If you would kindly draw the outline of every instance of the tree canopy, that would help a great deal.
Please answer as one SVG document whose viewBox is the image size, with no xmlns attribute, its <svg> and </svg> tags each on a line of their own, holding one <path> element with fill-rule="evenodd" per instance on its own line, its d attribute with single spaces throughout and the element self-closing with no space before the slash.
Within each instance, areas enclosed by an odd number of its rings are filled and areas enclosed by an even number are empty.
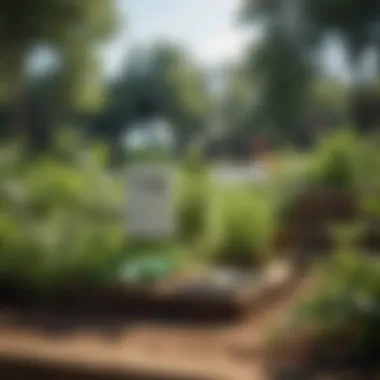
<svg viewBox="0 0 380 380">
<path fill-rule="evenodd" d="M 361 84 L 359 75 L 362 71 L 361 59 L 368 49 L 376 50 L 380 69 L 380 3 L 372 0 L 268 0 L 242 0 L 242 17 L 245 22 L 260 24 L 263 30 L 263 37 L 259 45 L 252 49 L 251 59 L 247 63 L 253 72 L 255 80 L 255 91 L 259 88 L 261 103 L 258 107 L 262 120 L 266 120 L 266 129 L 270 125 L 283 135 L 292 135 L 298 129 L 302 131 L 303 110 L 316 109 L 324 102 L 319 99 L 319 106 L 315 103 L 316 99 L 312 83 L 321 79 L 316 63 L 322 52 L 323 42 L 334 36 L 338 39 L 348 54 L 351 70 L 351 76 L 357 85 Z M 357 105 L 360 95 L 353 97 L 352 105 L 355 110 L 351 115 L 358 115 L 357 108 L 365 111 L 364 99 Z M 372 95 L 372 105 L 375 100 Z M 314 102 L 314 106 L 308 102 Z"/>
<path fill-rule="evenodd" d="M 60 60 L 62 77 L 62 89 L 70 106 L 79 106 L 83 108 L 93 107 L 99 100 L 99 86 L 97 82 L 101 78 L 98 74 L 99 67 L 96 58 L 96 50 L 97 44 L 110 34 L 116 26 L 115 0 L 36 0 L 26 9 L 28 5 L 22 0 L 2 0 L 0 4 L 0 49 L 2 57 L 0 74 L 3 87 L 3 100 L 12 104 L 13 119 L 11 123 L 14 129 L 23 129 L 23 99 L 26 93 L 27 81 L 27 59 L 37 46 L 47 46 L 55 51 Z"/>
<path fill-rule="evenodd" d="M 186 54 L 180 49 L 170 44 L 159 44 L 151 48 L 135 50 L 126 62 L 124 69 L 111 86 L 111 95 L 107 109 L 99 119 L 95 121 L 94 129 L 98 132 L 113 138 L 118 136 L 122 130 L 127 128 L 135 122 L 154 114 L 167 119 L 174 127 L 178 139 L 184 142 L 196 134 L 206 125 L 210 102 L 206 84 L 202 73 Z"/>
</svg>

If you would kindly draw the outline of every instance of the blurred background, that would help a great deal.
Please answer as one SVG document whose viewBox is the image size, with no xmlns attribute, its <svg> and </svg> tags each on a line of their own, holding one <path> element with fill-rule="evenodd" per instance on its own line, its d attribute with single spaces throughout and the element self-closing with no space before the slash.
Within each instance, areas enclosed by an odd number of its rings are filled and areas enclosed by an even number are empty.
<svg viewBox="0 0 380 380">
<path fill-rule="evenodd" d="M 154 4 L 146 0 L 135 2 L 126 0 L 102 1 L 96 3 L 44 5 L 33 5 L 33 13 L 27 14 L 16 5 L 2 5 L 2 44 L 4 51 L 2 62 L 2 105 L 1 114 L 3 137 L 23 136 L 37 153 L 50 147 L 52 136 L 63 124 L 84 132 L 88 138 L 102 139 L 110 148 L 115 159 L 120 155 L 120 135 L 148 113 L 161 114 L 173 124 L 180 153 L 191 143 L 202 141 L 202 147 L 211 157 L 248 158 L 252 152 L 254 142 L 260 139 L 275 147 L 309 147 L 322 132 L 354 124 L 359 131 L 367 131 L 377 124 L 376 103 L 379 66 L 378 49 L 379 30 L 376 4 L 365 5 L 350 2 L 346 5 L 317 1 L 249 1 L 217 0 L 195 1 L 190 4 L 167 0 Z"/>
<path fill-rule="evenodd" d="M 294 311 L 297 333 L 290 336 L 292 352 L 333 358 L 336 353 L 354 363 L 367 363 L 379 353 L 380 293 L 378 252 L 380 248 L 380 2 L 373 0 L 35 0 L 29 4 L 21 0 L 1 0 L 0 13 L 0 303 L 16 305 L 25 303 L 48 304 L 68 289 L 112 289 L 133 280 L 145 286 L 164 279 L 207 271 L 212 278 L 215 269 L 226 268 L 254 276 L 284 259 L 316 285 Z M 130 234 L 124 217 L 130 197 L 126 172 L 134 163 L 148 162 L 169 164 L 174 171 L 177 186 L 172 198 L 177 233 L 168 239 L 140 240 Z M 276 321 L 288 321 L 283 311 L 276 313 Z M 330 342 L 343 336 L 346 342 L 339 347 Z M 296 336 L 306 337 L 302 342 L 293 342 Z M 296 343 L 303 347 L 294 352 Z"/>
</svg>

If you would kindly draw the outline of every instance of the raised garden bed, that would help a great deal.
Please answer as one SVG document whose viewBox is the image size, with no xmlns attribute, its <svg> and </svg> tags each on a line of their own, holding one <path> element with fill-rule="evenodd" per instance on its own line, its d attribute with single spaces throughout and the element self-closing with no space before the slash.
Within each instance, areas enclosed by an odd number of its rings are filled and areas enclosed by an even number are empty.
<svg viewBox="0 0 380 380">
<path fill-rule="evenodd" d="M 356 222 L 361 216 L 360 206 L 357 196 L 354 192 L 342 189 L 318 189 L 320 190 L 309 191 L 298 195 L 292 204 L 288 205 L 283 217 L 285 226 L 280 232 L 276 242 L 279 247 L 283 249 L 290 249 L 307 254 L 316 251 L 328 250 L 332 246 L 331 225 L 339 223 Z"/>
<path fill-rule="evenodd" d="M 239 299 L 237 305 L 245 304 L 250 311 L 246 318 L 242 318 L 232 324 L 192 325 L 166 324 L 159 320 L 145 321 L 140 316 L 131 322 L 126 316 L 130 311 L 122 289 L 110 301 L 108 291 L 104 291 L 96 300 L 88 297 L 93 308 L 102 313 L 115 302 L 120 302 L 113 313 L 123 311 L 120 319 L 97 319 L 101 324 L 93 324 L 88 312 L 88 305 L 81 304 L 84 299 L 83 292 L 77 295 L 76 304 L 85 312 L 84 319 L 76 315 L 68 317 L 67 306 L 61 307 L 64 313 L 47 313 L 43 310 L 33 309 L 31 303 L 28 310 L 0 309 L 0 373 L 8 379 L 17 380 L 26 378 L 47 379 L 90 379 L 94 380 L 113 379 L 147 379 L 206 380 L 210 379 L 243 380 L 252 378 L 253 373 L 251 351 L 255 356 L 255 345 L 266 326 L 278 314 L 276 302 L 285 302 L 299 285 L 299 277 L 294 277 L 287 266 L 276 266 L 270 268 L 265 276 L 259 278 L 222 271 L 224 275 L 199 275 L 176 279 L 159 284 L 153 289 L 145 289 L 150 295 L 149 303 L 156 297 L 156 302 L 166 300 L 165 307 L 161 303 L 161 311 L 166 308 L 167 314 L 174 313 L 179 304 L 175 300 L 181 299 L 184 312 L 193 315 L 194 302 L 199 302 L 199 310 L 204 309 L 201 320 L 205 321 L 205 312 L 212 310 L 206 305 L 213 302 L 217 305 L 226 298 Z M 250 291 L 239 292 L 239 288 L 244 282 L 247 290 L 255 283 L 261 298 L 254 298 Z M 101 299 L 108 301 L 105 306 L 95 304 Z M 65 318 L 73 322 L 66 326 L 64 322 Z M 168 309 L 169 301 L 177 306 Z M 262 305 L 255 311 L 250 307 Z M 56 323 L 61 330 L 55 331 Z M 209 280 L 217 276 L 218 280 Z"/>
<path fill-rule="evenodd" d="M 28 310 L 42 310 L 73 314 L 124 316 L 170 320 L 177 319 L 192 321 L 207 321 L 212 322 L 232 319 L 240 317 L 248 310 L 269 296 L 291 280 L 293 275 L 292 268 L 288 265 L 281 264 L 271 267 L 265 272 L 254 274 L 224 269 L 215 270 L 200 274 L 195 274 L 184 277 L 167 279 L 150 286 L 134 286 L 120 285 L 107 288 L 100 288 L 85 286 L 74 286 L 45 298 L 39 298 L 24 289 L 16 289 L 4 286 L 0 289 L 0 305 Z"/>
</svg>

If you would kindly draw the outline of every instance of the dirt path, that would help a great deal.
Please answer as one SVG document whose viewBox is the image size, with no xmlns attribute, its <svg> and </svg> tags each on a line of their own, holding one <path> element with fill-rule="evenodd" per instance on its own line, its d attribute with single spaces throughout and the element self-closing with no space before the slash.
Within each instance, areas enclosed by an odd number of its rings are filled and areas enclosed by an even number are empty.
<svg viewBox="0 0 380 380">
<path fill-rule="evenodd" d="M 260 355 L 263 342 L 270 327 L 284 315 L 297 298 L 298 293 L 304 286 L 299 283 L 297 288 L 264 307 L 257 313 L 250 315 L 240 323 L 232 326 L 214 326 L 210 327 L 165 325 L 149 322 L 136 323 L 132 326 L 123 326 L 109 321 L 107 330 L 91 324 L 86 328 L 73 329 L 61 333 L 45 331 L 18 324 L 12 312 L 0 315 L 0 377 L 8 380 L 29 379 L 48 379 L 52 378 L 61 380 L 114 379 L 152 379 L 151 374 L 156 374 L 157 378 L 178 380 L 182 379 L 249 380 L 266 380 L 261 367 Z M 49 365 L 61 368 L 60 374 L 48 369 Z M 41 363 L 40 369 L 36 368 L 35 363 Z M 24 362 L 24 370 L 18 365 Z M 33 371 L 29 364 L 34 363 Z M 17 376 L 16 366 L 19 372 Z"/>
</svg>

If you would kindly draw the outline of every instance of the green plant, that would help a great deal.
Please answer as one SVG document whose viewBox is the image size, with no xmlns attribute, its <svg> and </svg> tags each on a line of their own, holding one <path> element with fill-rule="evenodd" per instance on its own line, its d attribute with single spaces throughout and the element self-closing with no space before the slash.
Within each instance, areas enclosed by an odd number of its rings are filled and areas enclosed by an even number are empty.
<svg viewBox="0 0 380 380">
<path fill-rule="evenodd" d="M 249 267 L 254 267 L 261 264 L 266 260 L 274 229 L 274 216 L 268 203 L 259 198 L 255 198 L 250 192 L 236 192 L 232 191 L 227 197 L 221 200 L 220 208 L 221 226 L 219 239 L 214 260 L 218 263 L 236 266 Z"/>
<path fill-rule="evenodd" d="M 180 238 L 186 242 L 193 242 L 201 238 L 206 231 L 208 225 L 208 221 L 210 209 L 210 184 L 207 176 L 201 173 L 193 173 L 185 172 L 184 175 L 181 186 L 178 206 L 178 212 L 179 230 Z"/>
<path fill-rule="evenodd" d="M 344 130 L 328 136 L 319 142 L 314 153 L 314 162 L 310 173 L 309 174 L 309 181 L 312 181 L 315 185 L 323 187 L 332 187 L 347 188 L 353 186 L 355 182 L 355 174 L 354 153 L 357 148 L 355 137 L 350 131 Z"/>
<path fill-rule="evenodd" d="M 330 226 L 330 233 L 334 242 L 335 246 L 335 252 L 339 253 L 342 252 L 344 254 L 348 252 L 355 252 L 365 232 L 365 225 L 359 221 L 355 223 L 342 224 L 334 225 Z"/>
<path fill-rule="evenodd" d="M 354 158 L 356 177 L 356 182 L 358 190 L 365 192 L 379 189 L 380 183 L 380 156 L 378 146 L 379 148 L 379 136 L 377 135 L 366 137 L 362 137 L 357 144 L 357 147 L 354 152 Z"/>
<path fill-rule="evenodd" d="M 116 269 L 124 243 L 124 228 L 120 213 L 123 200 L 123 193 L 116 180 L 109 175 L 99 161 L 99 157 L 92 149 L 82 152 L 81 158 L 69 161 L 53 156 L 45 157 L 30 161 L 21 159 L 17 161 L 17 172 L 10 169 L 16 165 L 12 158 L 2 161 L 2 183 L 0 187 L 0 279 L 39 291 L 56 288 L 74 280 L 85 280 L 95 282 L 109 281 Z"/>
<path fill-rule="evenodd" d="M 199 173 L 204 171 L 205 165 L 202 152 L 200 148 L 192 146 L 186 151 L 186 153 L 184 161 L 184 166 L 185 170 L 191 173 Z"/>
<path fill-rule="evenodd" d="M 318 286 L 304 298 L 292 312 L 292 322 L 299 332 L 306 328 L 313 328 L 324 339 L 329 339 L 324 343 L 325 349 L 335 340 L 345 339 L 345 347 L 341 347 L 348 353 L 368 352 L 379 348 L 380 304 L 380 262 L 377 257 L 360 254 L 351 246 L 352 238 L 348 236 L 351 226 L 337 232 L 339 236 L 337 250 L 328 261 L 317 266 L 317 272 L 319 276 Z M 356 227 L 351 227 L 358 231 Z"/>
</svg>

